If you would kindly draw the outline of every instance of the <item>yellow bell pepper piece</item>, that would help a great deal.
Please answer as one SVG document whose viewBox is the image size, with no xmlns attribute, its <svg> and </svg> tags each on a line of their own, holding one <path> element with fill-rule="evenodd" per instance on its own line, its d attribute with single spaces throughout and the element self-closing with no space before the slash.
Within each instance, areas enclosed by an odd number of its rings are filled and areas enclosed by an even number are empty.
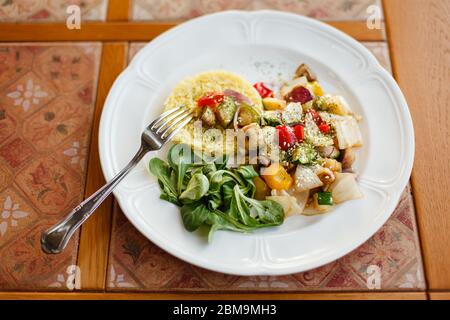
<svg viewBox="0 0 450 320">
<path fill-rule="evenodd" d="M 280 164 L 274 163 L 262 171 L 262 176 L 264 180 L 271 189 L 282 190 L 288 190 L 292 185 L 293 179 L 284 168 Z"/>
<path fill-rule="evenodd" d="M 324 92 L 322 88 L 317 81 L 313 81 L 315 82 L 310 83 L 312 87 L 312 90 L 315 96 L 323 96 L 324 94 Z"/>
</svg>

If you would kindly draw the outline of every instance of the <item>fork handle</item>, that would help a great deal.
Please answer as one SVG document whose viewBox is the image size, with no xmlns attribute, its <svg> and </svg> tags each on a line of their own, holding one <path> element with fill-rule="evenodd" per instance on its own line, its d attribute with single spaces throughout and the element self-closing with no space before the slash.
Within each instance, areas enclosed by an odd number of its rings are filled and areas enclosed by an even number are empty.
<svg viewBox="0 0 450 320">
<path fill-rule="evenodd" d="M 41 246 L 44 252 L 53 254 L 60 253 L 66 246 L 71 237 L 78 228 L 83 224 L 108 196 L 122 179 L 130 172 L 149 150 L 142 145 L 139 150 L 127 166 L 120 171 L 117 175 L 101 188 L 76 207 L 61 221 L 44 232 L 41 237 Z"/>
</svg>

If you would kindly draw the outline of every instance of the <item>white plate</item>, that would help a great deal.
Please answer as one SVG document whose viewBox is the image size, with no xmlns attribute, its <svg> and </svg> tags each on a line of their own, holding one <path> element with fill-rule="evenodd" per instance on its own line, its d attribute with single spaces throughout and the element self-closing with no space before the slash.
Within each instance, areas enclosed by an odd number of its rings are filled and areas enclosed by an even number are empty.
<svg viewBox="0 0 450 320">
<path fill-rule="evenodd" d="M 252 12 L 231 11 L 206 16 L 184 23 L 160 36 L 145 46 L 115 82 L 106 101 L 101 120 L 99 138 L 100 159 L 105 177 L 109 181 L 131 158 L 139 147 L 141 130 L 161 112 L 163 102 L 177 82 L 187 76 L 211 69 L 223 69 L 241 74 L 251 82 L 276 80 L 280 77 L 290 79 L 298 64 L 305 62 L 314 70 L 327 92 L 341 93 L 350 102 L 353 109 L 364 117 L 361 126 L 365 144 L 358 153 L 356 167 L 364 199 L 341 204 L 332 212 L 323 216 L 309 217 L 299 216 L 288 218 L 282 226 L 264 230 L 248 235 L 224 231 L 217 232 L 209 245 L 203 236 L 185 231 L 177 207 L 159 199 L 160 191 L 155 181 L 145 170 L 149 158 L 160 154 L 149 154 L 125 180 L 119 184 L 114 193 L 123 211 L 136 228 L 154 243 L 175 256 L 198 266 L 220 272 L 241 275 L 278 275 L 304 271 L 321 266 L 341 257 L 366 241 L 383 225 L 393 211 L 409 178 L 413 163 L 414 143 L 412 122 L 405 99 L 395 81 L 380 65 L 371 53 L 359 43 L 343 33 L 323 23 L 293 14 L 268 11 Z"/>
</svg>

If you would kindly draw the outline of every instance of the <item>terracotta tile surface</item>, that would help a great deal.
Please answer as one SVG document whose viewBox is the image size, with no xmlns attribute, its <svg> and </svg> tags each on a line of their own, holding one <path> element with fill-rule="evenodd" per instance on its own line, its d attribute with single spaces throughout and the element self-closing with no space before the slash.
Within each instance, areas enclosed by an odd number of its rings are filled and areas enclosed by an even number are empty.
<svg viewBox="0 0 450 320">
<path fill-rule="evenodd" d="M 63 254 L 51 256 L 43 254 L 40 248 L 40 233 L 62 217 L 82 199 L 85 177 L 85 160 L 89 141 L 94 104 L 93 94 L 96 90 L 101 48 L 99 43 L 55 44 L 0 44 L 0 290 L 67 290 L 64 281 L 67 267 L 76 263 L 78 241 L 75 236 Z"/>
<path fill-rule="evenodd" d="M 371 5 L 380 5 L 380 0 L 211 0 L 133 0 L 132 17 L 135 20 L 155 20 L 155 21 L 188 19 L 210 13 L 226 10 L 236 9 L 241 10 L 250 10 L 269 9 L 285 11 L 305 15 L 319 19 L 328 20 L 364 20 L 368 17 L 367 8 Z"/>
<path fill-rule="evenodd" d="M 409 186 L 405 190 L 395 211 L 387 222 L 371 239 L 354 251 L 339 260 L 311 271 L 285 276 L 268 276 L 240 277 L 216 273 L 193 266 L 169 255 L 150 242 L 132 226 L 117 207 L 114 213 L 113 230 L 111 242 L 107 289 L 113 291 L 211 291 L 218 292 L 285 291 L 360 291 L 373 290 L 368 288 L 369 266 L 378 266 L 381 271 L 380 290 L 425 290 L 425 284 L 412 197 Z M 390 70 L 388 49 L 385 43 L 364 43 L 375 55 L 383 66 Z M 144 43 L 133 43 L 130 47 L 130 60 L 138 50 L 143 47 Z"/>
<path fill-rule="evenodd" d="M 82 20 L 105 20 L 108 0 L 2 0 L 0 4 L 0 22 L 39 22 L 60 21 L 64 21 L 67 19 L 68 15 L 66 11 L 69 5 L 77 5 L 80 7 Z"/>
</svg>

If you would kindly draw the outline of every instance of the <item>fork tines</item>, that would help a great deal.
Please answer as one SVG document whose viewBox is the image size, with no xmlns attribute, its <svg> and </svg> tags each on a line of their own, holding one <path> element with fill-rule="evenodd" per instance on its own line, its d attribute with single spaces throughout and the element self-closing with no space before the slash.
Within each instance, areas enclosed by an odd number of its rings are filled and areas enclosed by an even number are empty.
<svg viewBox="0 0 450 320">
<path fill-rule="evenodd" d="M 192 120 L 192 111 L 184 106 L 174 108 L 167 111 L 162 114 L 151 123 L 147 128 L 157 135 L 163 140 L 168 140 L 172 138 L 175 134 Z"/>
</svg>

